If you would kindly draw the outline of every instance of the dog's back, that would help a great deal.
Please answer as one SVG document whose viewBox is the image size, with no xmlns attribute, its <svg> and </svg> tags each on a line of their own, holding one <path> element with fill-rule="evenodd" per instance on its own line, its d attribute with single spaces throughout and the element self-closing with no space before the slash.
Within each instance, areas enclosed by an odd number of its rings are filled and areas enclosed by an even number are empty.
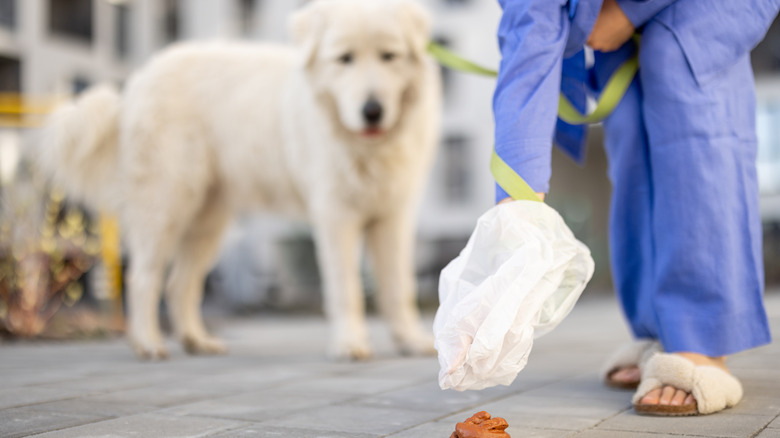
<svg viewBox="0 0 780 438">
<path fill-rule="evenodd" d="M 161 54 L 129 82 L 125 95 L 125 105 L 121 123 L 123 160 L 126 165 L 152 169 L 157 166 L 153 161 L 164 161 L 160 172 L 176 174 L 181 166 L 197 167 L 197 179 L 211 178 L 213 184 L 229 185 L 230 204 L 238 208 L 244 205 L 257 205 L 275 209 L 284 209 L 278 203 L 295 198 L 287 173 L 280 146 L 284 142 L 281 125 L 281 103 L 286 84 L 295 64 L 295 52 L 290 47 L 264 44 L 222 43 L 195 44 L 176 46 Z M 149 136 L 173 141 L 160 141 L 148 151 L 141 145 L 148 143 Z"/>
</svg>

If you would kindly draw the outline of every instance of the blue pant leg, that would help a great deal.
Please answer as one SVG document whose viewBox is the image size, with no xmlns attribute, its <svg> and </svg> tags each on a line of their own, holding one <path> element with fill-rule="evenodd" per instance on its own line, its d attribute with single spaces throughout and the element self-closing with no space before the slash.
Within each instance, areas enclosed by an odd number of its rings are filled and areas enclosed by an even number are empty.
<svg viewBox="0 0 780 438">
<path fill-rule="evenodd" d="M 647 137 L 641 111 L 641 88 L 637 77 L 615 110 L 604 122 L 605 136 L 605 147 L 608 159 L 608 175 L 612 185 L 612 192 L 609 230 L 611 269 L 617 296 L 633 335 L 638 338 L 657 338 L 654 312 L 652 307 L 653 277 L 653 250 L 652 233 L 648 232 L 652 227 L 652 199 L 653 191 Z M 596 68 L 602 68 L 598 58 Z"/>
<path fill-rule="evenodd" d="M 666 351 L 689 351 L 714 356 L 726 355 L 767 343 L 771 339 L 763 304 L 763 273 L 756 170 L 755 105 L 753 78 L 748 56 L 702 83 L 697 82 L 685 56 L 671 31 L 656 21 L 650 21 L 643 34 L 640 64 L 644 119 L 648 135 L 653 193 L 652 231 L 655 252 L 653 309 L 657 317 L 655 330 Z"/>
</svg>

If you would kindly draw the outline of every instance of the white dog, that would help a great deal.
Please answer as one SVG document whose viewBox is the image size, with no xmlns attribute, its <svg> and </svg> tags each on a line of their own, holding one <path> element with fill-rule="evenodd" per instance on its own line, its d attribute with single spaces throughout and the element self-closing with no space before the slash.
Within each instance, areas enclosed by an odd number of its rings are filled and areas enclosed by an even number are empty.
<svg viewBox="0 0 780 438">
<path fill-rule="evenodd" d="M 364 234 L 379 284 L 378 302 L 402 353 L 432 353 L 432 337 L 421 328 L 415 302 L 413 255 L 415 208 L 437 144 L 440 107 L 440 80 L 437 67 L 425 54 L 430 24 L 426 13 L 413 0 L 316 0 L 295 14 L 290 21 L 295 47 L 260 44 L 184 44 L 164 51 L 130 79 L 122 96 L 106 85 L 88 91 L 78 102 L 55 113 L 44 132 L 42 162 L 57 182 L 75 197 L 118 212 L 129 257 L 129 335 L 134 349 L 141 357 L 156 358 L 167 356 L 158 320 L 160 296 L 167 270 L 166 298 L 175 334 L 189 353 L 220 353 L 226 350 L 222 342 L 206 333 L 200 311 L 203 280 L 214 261 L 225 226 L 237 212 L 256 208 L 307 217 L 312 223 L 324 285 L 326 314 L 332 327 L 331 353 L 336 357 L 363 358 L 370 355 L 359 270 L 360 248 Z"/>
</svg>

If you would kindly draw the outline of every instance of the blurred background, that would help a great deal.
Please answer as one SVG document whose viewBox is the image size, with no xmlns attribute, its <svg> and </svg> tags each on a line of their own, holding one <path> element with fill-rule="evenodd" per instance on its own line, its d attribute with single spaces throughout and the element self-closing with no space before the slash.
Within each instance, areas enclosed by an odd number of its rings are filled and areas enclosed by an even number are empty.
<svg viewBox="0 0 780 438">
<path fill-rule="evenodd" d="M 0 0 L 0 253 L 0 333 L 9 336 L 79 336 L 122 331 L 122 270 L 127 261 L 122 256 L 115 219 L 83 211 L 56 192 L 51 193 L 22 160 L 24 149 L 34 143 L 37 126 L 56 102 L 101 81 L 121 84 L 155 52 L 176 41 L 220 38 L 287 42 L 286 25 L 288 15 L 307 0 Z M 443 70 L 445 107 L 440 148 L 419 215 L 417 267 L 421 305 L 432 310 L 437 304 L 438 272 L 463 248 L 478 216 L 492 206 L 493 182 L 488 165 L 493 142 L 491 100 L 494 83 L 492 79 Z M 239 218 L 226 235 L 220 260 L 208 278 L 206 306 L 216 312 L 249 313 L 260 311 L 320 312 L 319 278 L 308 226 L 259 215 Z M 585 294 L 612 293 L 608 259 L 607 222 L 610 191 L 600 127 L 591 128 L 586 166 L 580 168 L 555 150 L 553 158 L 553 179 L 548 202 L 559 211 L 577 236 L 592 249 L 597 271 Z M 770 290 L 780 285 L 780 25 L 775 24 L 753 55 L 758 99 L 759 169 L 767 286 Z M 485 67 L 496 67 L 500 61 L 494 34 L 501 12 L 495 0 L 419 0 L 431 10 L 434 20 L 433 39 Z M 364 275 L 371 304 L 371 275 L 367 267 Z"/>
</svg>

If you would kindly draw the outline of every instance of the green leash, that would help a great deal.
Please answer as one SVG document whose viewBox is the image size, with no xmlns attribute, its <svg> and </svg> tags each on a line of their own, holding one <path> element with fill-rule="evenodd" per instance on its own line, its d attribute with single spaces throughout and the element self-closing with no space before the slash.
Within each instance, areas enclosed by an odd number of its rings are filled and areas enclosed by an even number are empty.
<svg viewBox="0 0 780 438">
<path fill-rule="evenodd" d="M 606 84 L 599 98 L 595 109 L 590 114 L 582 115 L 561 92 L 559 97 L 558 118 L 572 125 L 599 123 L 612 113 L 624 95 L 638 70 L 638 55 L 635 55 L 618 68 Z M 524 200 L 541 201 L 531 187 L 509 166 L 496 154 L 494 149 L 491 160 L 491 172 L 498 183 L 514 200 Z M 493 77 L 497 77 L 497 71 L 486 68 L 464 59 L 435 42 L 430 42 L 427 49 L 431 56 L 444 66 L 459 71 Z"/>
<path fill-rule="evenodd" d="M 638 56 L 636 55 L 626 61 L 619 67 L 608 81 L 599 98 L 595 110 L 589 114 L 583 116 L 562 93 L 559 98 L 558 116 L 562 120 L 573 125 L 599 123 L 609 116 L 623 97 L 638 69 Z M 427 47 L 428 53 L 441 64 L 454 70 L 486 76 L 497 77 L 497 71 L 484 67 L 462 58 L 439 44 L 431 41 Z"/>
</svg>

